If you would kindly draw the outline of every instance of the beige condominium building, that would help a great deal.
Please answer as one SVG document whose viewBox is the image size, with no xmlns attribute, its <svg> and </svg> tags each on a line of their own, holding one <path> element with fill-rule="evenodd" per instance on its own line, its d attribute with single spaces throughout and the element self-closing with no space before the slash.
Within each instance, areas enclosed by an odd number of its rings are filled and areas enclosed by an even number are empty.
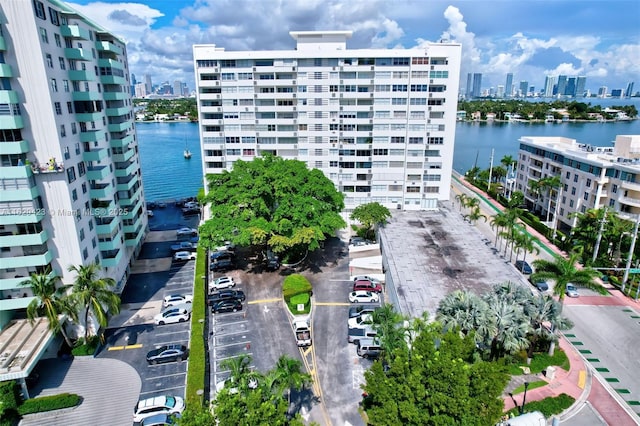
<svg viewBox="0 0 640 426">
<path fill-rule="evenodd" d="M 229 51 L 214 45 L 194 45 L 193 50 L 204 174 L 217 173 L 231 169 L 235 160 L 250 160 L 265 153 L 303 161 L 310 167 L 321 170 L 346 195 L 345 204 L 348 212 L 361 203 L 378 202 L 391 209 L 421 210 L 436 209 L 438 201 L 449 199 L 461 55 L 461 45 L 449 42 L 431 43 L 413 49 L 346 49 L 352 31 L 290 32 L 296 43 L 295 49 L 274 51 Z"/>
</svg>

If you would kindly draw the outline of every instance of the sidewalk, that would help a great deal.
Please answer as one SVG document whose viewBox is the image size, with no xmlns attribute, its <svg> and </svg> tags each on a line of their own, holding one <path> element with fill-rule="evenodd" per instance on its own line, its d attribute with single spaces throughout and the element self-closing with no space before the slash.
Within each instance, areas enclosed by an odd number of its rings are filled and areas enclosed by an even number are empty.
<svg viewBox="0 0 640 426">
<path fill-rule="evenodd" d="M 611 394 L 612 390 L 603 384 L 593 375 L 591 366 L 586 364 L 582 355 L 561 335 L 559 339 L 559 345 L 565 352 L 570 362 L 570 368 L 568 372 L 557 366 L 554 380 L 548 380 L 549 384 L 542 387 L 527 391 L 526 402 L 542 400 L 547 397 L 554 397 L 564 393 L 576 399 L 575 404 L 559 416 L 563 421 L 578 413 L 587 400 L 598 413 L 610 425 L 631 426 L 640 424 L 640 420 L 619 403 L 617 399 Z M 565 298 L 566 305 L 576 304 L 584 304 L 587 297 L 590 304 L 613 305 L 625 305 L 640 312 L 640 302 L 627 297 L 618 290 L 604 283 L 609 292 L 609 296 L 583 296 L 579 299 Z M 496 201 L 491 199 L 486 193 L 466 182 L 462 175 L 458 178 L 454 175 L 452 187 L 457 183 L 467 191 L 472 193 L 486 205 L 485 212 L 494 214 L 505 209 Z M 532 235 L 539 239 L 541 254 L 546 253 L 549 260 L 555 255 L 567 256 L 545 237 L 529 226 L 525 229 Z M 514 403 L 510 396 L 504 397 L 505 411 L 514 408 Z M 522 403 L 523 394 L 519 394 L 514 396 L 518 404 Z M 495 236 L 494 230 L 490 230 Z"/>
</svg>

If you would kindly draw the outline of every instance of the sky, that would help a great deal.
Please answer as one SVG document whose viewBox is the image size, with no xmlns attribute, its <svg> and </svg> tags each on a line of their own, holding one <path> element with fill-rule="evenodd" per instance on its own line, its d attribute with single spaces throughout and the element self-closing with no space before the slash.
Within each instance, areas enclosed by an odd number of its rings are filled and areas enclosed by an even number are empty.
<svg viewBox="0 0 640 426">
<path fill-rule="evenodd" d="M 161 0 L 117 1 L 67 0 L 67 4 L 126 41 L 130 70 L 140 82 L 145 74 L 151 75 L 153 83 L 184 81 L 192 91 L 194 87 L 192 44 L 214 44 L 227 50 L 292 50 L 295 44 L 288 31 L 317 30 L 351 30 L 354 34 L 347 44 L 348 49 L 369 48 L 406 49 L 445 39 L 462 43 L 461 90 L 465 89 L 467 73 L 483 73 L 482 89 L 505 85 L 506 73 L 514 73 L 513 82 L 527 81 L 538 90 L 542 89 L 547 75 L 587 76 L 587 88 L 594 92 L 601 86 L 624 90 L 629 82 L 635 82 L 634 92 L 640 90 L 640 0 L 476 0 L 454 1 L 428 0 Z"/>
</svg>

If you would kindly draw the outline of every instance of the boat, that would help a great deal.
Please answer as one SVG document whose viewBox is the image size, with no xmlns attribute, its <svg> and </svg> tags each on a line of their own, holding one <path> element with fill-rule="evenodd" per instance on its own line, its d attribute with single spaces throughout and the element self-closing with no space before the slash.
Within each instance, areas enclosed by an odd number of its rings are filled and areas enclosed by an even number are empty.
<svg viewBox="0 0 640 426">
<path fill-rule="evenodd" d="M 192 155 L 190 151 L 188 150 L 190 149 L 185 148 L 184 152 L 183 153 L 184 158 L 186 159 L 190 159 Z"/>
</svg>

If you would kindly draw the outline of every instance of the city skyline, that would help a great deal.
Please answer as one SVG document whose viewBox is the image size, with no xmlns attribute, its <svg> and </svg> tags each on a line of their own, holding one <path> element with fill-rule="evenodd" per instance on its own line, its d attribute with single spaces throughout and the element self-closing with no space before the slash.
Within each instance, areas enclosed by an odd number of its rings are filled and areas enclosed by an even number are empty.
<svg viewBox="0 0 640 426">
<path fill-rule="evenodd" d="M 354 29 L 354 35 L 350 42 L 350 48 L 412 48 L 429 41 L 436 42 L 444 38 L 463 45 L 460 88 L 464 88 L 467 73 L 483 73 L 483 88 L 504 85 L 506 73 L 514 74 L 514 84 L 524 81 L 541 88 L 547 75 L 587 76 L 587 89 L 596 92 L 600 86 L 624 90 L 628 83 L 640 81 L 640 2 L 624 0 L 579 2 L 571 1 L 526 1 L 522 2 L 482 1 L 483 7 L 478 7 L 479 2 L 450 2 L 437 0 L 427 3 L 411 0 L 396 2 L 384 0 L 362 2 L 337 0 L 321 2 L 271 1 L 234 1 L 232 7 L 228 1 L 179 3 L 160 0 L 139 2 L 77 0 L 70 5 L 125 39 L 130 58 L 131 72 L 139 76 L 150 74 L 154 81 L 184 81 L 190 89 L 194 87 L 191 44 L 215 44 L 229 50 L 288 50 L 294 47 L 291 39 L 282 35 L 291 30 L 331 30 Z"/>
</svg>

